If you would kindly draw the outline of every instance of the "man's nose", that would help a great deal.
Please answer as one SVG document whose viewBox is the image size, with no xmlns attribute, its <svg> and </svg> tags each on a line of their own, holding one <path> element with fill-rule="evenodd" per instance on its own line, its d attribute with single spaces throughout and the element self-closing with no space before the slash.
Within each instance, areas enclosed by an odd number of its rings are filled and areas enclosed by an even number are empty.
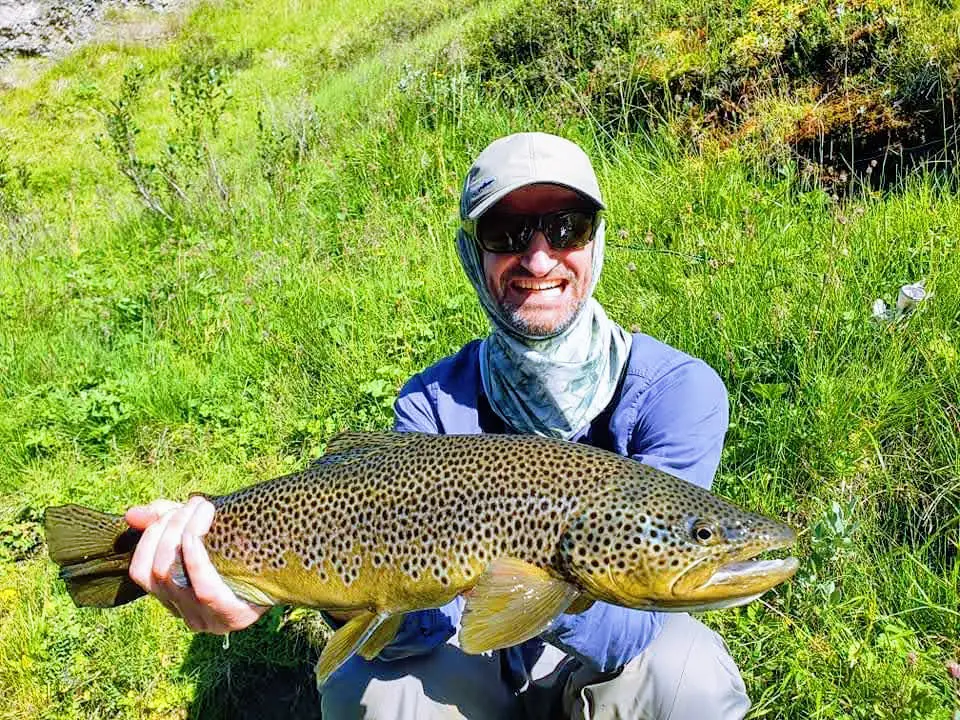
<svg viewBox="0 0 960 720">
<path fill-rule="evenodd" d="M 552 250 L 543 232 L 539 230 L 534 233 L 530 244 L 526 251 L 522 254 L 521 265 L 533 275 L 537 277 L 546 275 L 556 266 L 558 261 L 552 256 Z"/>
</svg>

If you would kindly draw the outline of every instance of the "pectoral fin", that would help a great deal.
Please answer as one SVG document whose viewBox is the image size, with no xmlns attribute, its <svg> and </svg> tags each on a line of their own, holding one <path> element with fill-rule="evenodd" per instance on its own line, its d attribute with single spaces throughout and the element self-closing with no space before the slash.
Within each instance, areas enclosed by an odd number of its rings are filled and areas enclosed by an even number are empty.
<svg viewBox="0 0 960 720">
<path fill-rule="evenodd" d="M 460 646 L 463 651 L 472 654 L 513 646 L 540 634 L 554 618 L 568 608 L 580 592 L 576 587 L 565 581 L 552 576 L 544 570 L 515 558 L 501 558 L 491 563 L 476 585 L 467 595 L 465 611 L 461 623 Z"/>
<path fill-rule="evenodd" d="M 375 630 L 357 652 L 367 660 L 373 660 L 395 637 L 402 623 L 404 617 L 404 613 L 398 613 L 387 617 Z"/>
<path fill-rule="evenodd" d="M 333 672 L 363 646 L 374 635 L 378 627 L 390 616 L 386 614 L 375 614 L 366 610 L 350 620 L 332 635 L 325 645 L 315 669 L 318 687 L 322 687 Z"/>
</svg>

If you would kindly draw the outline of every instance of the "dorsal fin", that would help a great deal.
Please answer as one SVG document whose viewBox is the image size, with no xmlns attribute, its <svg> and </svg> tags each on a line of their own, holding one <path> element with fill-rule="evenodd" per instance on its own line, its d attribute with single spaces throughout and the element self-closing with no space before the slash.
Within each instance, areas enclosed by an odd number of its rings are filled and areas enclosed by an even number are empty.
<svg viewBox="0 0 960 720">
<path fill-rule="evenodd" d="M 382 432 L 359 432 L 347 431 L 334 436 L 328 443 L 324 455 L 310 462 L 311 467 L 334 464 L 341 464 L 361 460 L 371 454 L 389 449 L 402 447 L 424 435 L 423 433 L 406 433 L 386 431 Z"/>
<path fill-rule="evenodd" d="M 402 447 L 422 436 L 422 433 L 405 433 L 388 431 L 380 432 L 362 432 L 346 431 L 335 436 L 328 442 L 324 456 L 338 455 L 362 451 L 384 450 L 389 448 Z"/>
</svg>

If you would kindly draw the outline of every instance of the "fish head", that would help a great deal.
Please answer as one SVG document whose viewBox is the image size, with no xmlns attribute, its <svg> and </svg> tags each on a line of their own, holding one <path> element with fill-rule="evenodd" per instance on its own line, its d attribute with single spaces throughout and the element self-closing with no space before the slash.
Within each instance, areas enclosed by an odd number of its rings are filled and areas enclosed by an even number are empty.
<svg viewBox="0 0 960 720">
<path fill-rule="evenodd" d="M 593 597 L 623 606 L 662 611 L 695 611 L 737 606 L 749 602 L 794 574 L 799 566 L 795 558 L 756 560 L 761 553 L 790 546 L 797 539 L 794 530 L 781 522 L 743 510 L 697 486 L 644 465 L 641 481 L 618 482 L 587 505 L 568 529 L 561 543 L 561 554 L 568 570 Z"/>
</svg>

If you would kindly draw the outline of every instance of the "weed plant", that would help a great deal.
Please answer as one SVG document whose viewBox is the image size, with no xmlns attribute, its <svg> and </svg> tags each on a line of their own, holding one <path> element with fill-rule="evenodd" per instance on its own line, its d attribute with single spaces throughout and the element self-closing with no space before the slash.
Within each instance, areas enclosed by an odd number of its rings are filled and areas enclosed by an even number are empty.
<svg viewBox="0 0 960 720">
<path fill-rule="evenodd" d="M 453 243 L 460 181 L 471 160 L 491 139 L 514 130 L 548 130 L 578 140 L 594 159 L 609 206 L 607 262 L 597 295 L 615 321 L 702 357 L 720 373 L 730 393 L 731 424 L 714 490 L 748 507 L 786 519 L 801 530 L 797 579 L 744 608 L 706 615 L 730 645 L 754 702 L 750 718 L 903 718 L 951 720 L 960 707 L 952 663 L 960 662 L 960 206 L 949 171 L 903 174 L 895 191 L 836 198 L 786 153 L 771 163 L 762 134 L 743 132 L 737 142 L 690 144 L 671 102 L 705 117 L 718 108 L 725 63 L 753 14 L 784 24 L 781 5 L 696 6 L 648 2 L 645 28 L 629 8 L 604 1 L 534 5 L 255 2 L 200 5 L 167 42 L 152 48 L 121 44 L 88 46 L 46 70 L 33 84 L 0 94 L 0 194 L 10 222 L 0 223 L 0 609 L 0 718 L 316 717 L 309 665 L 323 634 L 307 615 L 276 612 L 229 641 L 192 635 L 151 599 L 106 612 L 75 609 L 45 555 L 39 528 L 43 507 L 70 501 L 119 512 L 134 502 L 230 490 L 304 466 L 338 430 L 389 427 L 391 402 L 404 379 L 486 331 L 486 321 L 457 261 Z M 669 72 L 625 104 L 605 105 L 617 83 L 600 88 L 616 48 L 634 55 L 620 67 L 648 78 L 653 60 L 687 58 L 686 73 Z M 781 63 L 816 34 L 839 5 L 798 5 L 794 30 L 766 30 Z M 873 318 L 870 305 L 879 297 L 892 304 L 901 285 L 922 279 L 932 297 L 897 323 Z M 952 9 L 911 3 L 898 15 L 943 23 Z M 921 37 L 905 26 L 884 41 L 891 52 Z M 953 41 L 930 29 L 930 53 L 950 55 Z M 630 108 L 671 122 L 632 122 Z M 578 20 L 568 32 L 548 11 Z M 844 5 L 862 23 L 868 5 Z M 820 82 L 797 64 L 796 82 Z M 706 37 L 668 29 L 711 27 Z M 536 19 L 544 47 L 531 45 Z"/>
</svg>

